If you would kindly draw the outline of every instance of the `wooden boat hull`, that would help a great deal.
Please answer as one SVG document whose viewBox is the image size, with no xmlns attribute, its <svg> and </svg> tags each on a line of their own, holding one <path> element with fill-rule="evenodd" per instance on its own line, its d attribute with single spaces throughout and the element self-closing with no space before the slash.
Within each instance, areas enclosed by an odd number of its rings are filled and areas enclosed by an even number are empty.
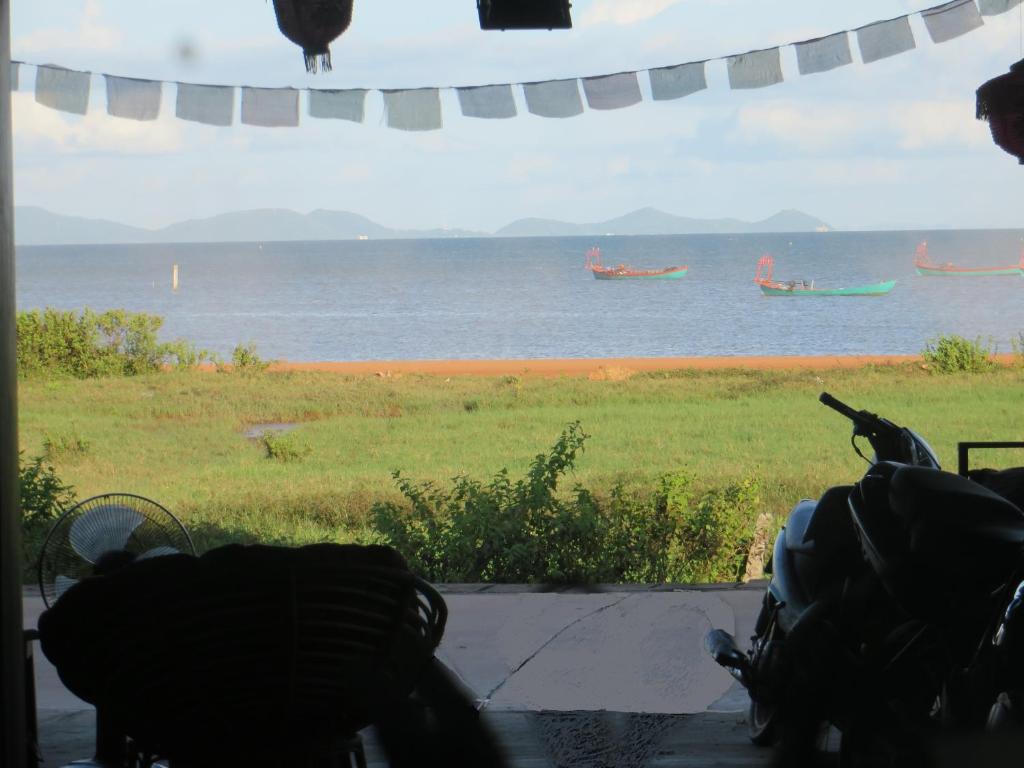
<svg viewBox="0 0 1024 768">
<path fill-rule="evenodd" d="M 925 241 L 917 247 L 914 265 L 919 276 L 968 277 L 999 276 L 1024 276 L 1024 249 L 1022 249 L 1021 259 L 1017 264 L 987 267 L 958 267 L 951 263 L 936 264 L 931 261 L 928 254 L 927 242 Z"/>
<path fill-rule="evenodd" d="M 826 289 L 813 288 L 789 287 L 784 284 L 775 284 L 771 285 L 759 283 L 762 293 L 767 296 L 813 296 L 817 297 L 830 296 L 875 296 L 884 295 L 891 291 L 895 284 L 895 280 L 873 284 L 846 288 Z"/>
<path fill-rule="evenodd" d="M 976 268 L 977 269 L 935 266 L 915 264 L 917 274 L 923 276 L 939 276 L 966 277 L 989 276 L 1024 276 L 1024 271 L 1018 266 Z"/>
<path fill-rule="evenodd" d="M 634 271 L 622 271 L 591 269 L 595 279 L 602 280 L 640 279 L 647 280 L 677 280 L 686 276 L 689 267 L 682 267 L 663 271 L 652 272 Z"/>
</svg>

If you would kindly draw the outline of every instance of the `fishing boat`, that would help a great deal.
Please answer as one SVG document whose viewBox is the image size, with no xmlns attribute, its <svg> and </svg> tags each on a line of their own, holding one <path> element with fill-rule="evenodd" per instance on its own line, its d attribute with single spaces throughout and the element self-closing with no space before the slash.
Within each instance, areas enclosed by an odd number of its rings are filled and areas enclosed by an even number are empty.
<svg viewBox="0 0 1024 768">
<path fill-rule="evenodd" d="M 774 280 L 772 274 L 775 261 L 771 255 L 765 254 L 758 262 L 755 280 L 765 296 L 870 296 L 887 294 L 895 286 L 895 280 L 886 281 L 867 285 L 843 288 L 822 288 L 814 286 L 814 281 L 801 280 L 781 281 Z"/>
<path fill-rule="evenodd" d="M 1022 250 L 1021 259 L 1017 264 L 1013 265 L 982 267 L 958 267 L 949 262 L 939 265 L 931 262 L 928 255 L 927 242 L 922 242 L 917 248 L 914 264 L 918 274 L 924 276 L 1002 276 L 1011 275 L 1024 276 L 1024 250 Z"/>
<path fill-rule="evenodd" d="M 604 280 L 619 279 L 679 279 L 685 276 L 688 270 L 688 266 L 673 266 L 660 269 L 636 269 L 630 266 L 622 264 L 612 267 L 602 265 L 600 248 L 594 247 L 587 251 L 585 268 L 592 272 L 595 278 Z"/>
</svg>

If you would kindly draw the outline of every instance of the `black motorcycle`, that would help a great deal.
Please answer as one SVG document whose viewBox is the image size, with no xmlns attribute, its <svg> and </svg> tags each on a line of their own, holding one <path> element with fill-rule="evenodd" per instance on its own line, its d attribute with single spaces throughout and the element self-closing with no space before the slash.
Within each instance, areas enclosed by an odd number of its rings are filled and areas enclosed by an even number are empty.
<svg viewBox="0 0 1024 768">
<path fill-rule="evenodd" d="M 794 762 L 806 760 L 824 726 L 833 725 L 841 732 L 840 763 L 845 766 L 926 765 L 943 737 L 1019 727 L 1024 715 L 1024 515 L 1013 503 L 977 482 L 941 470 L 934 452 L 919 434 L 865 411 L 857 411 L 824 392 L 819 401 L 852 420 L 854 449 L 863 457 L 856 439 L 865 437 L 875 452 L 865 476 L 855 485 L 831 487 L 818 501 L 804 500 L 795 505 L 777 538 L 767 570 L 771 576 L 749 651 L 743 653 L 728 633 L 715 629 L 704 639 L 709 654 L 748 689 L 751 701 L 748 716 L 749 737 L 759 745 L 777 744 Z"/>
</svg>

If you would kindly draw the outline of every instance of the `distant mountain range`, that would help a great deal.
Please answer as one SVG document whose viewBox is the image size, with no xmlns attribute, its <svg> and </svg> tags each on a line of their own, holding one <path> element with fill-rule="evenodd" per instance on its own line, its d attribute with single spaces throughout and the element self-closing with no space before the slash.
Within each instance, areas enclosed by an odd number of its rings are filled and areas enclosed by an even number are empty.
<svg viewBox="0 0 1024 768">
<path fill-rule="evenodd" d="M 832 228 L 819 219 L 796 210 L 785 210 L 759 222 L 747 222 L 736 219 L 700 219 L 677 216 L 652 208 L 644 208 L 607 221 L 579 224 L 548 219 L 528 218 L 515 221 L 493 233 L 456 229 L 405 230 L 388 228 L 360 215 L 342 211 L 317 210 L 307 214 L 281 209 L 247 210 L 179 222 L 157 229 L 140 228 L 112 221 L 61 215 L 38 207 L 20 206 L 15 208 L 15 238 L 18 245 L 210 242 L 245 242 L 473 237 L 648 235 L 824 231 Z"/>
</svg>

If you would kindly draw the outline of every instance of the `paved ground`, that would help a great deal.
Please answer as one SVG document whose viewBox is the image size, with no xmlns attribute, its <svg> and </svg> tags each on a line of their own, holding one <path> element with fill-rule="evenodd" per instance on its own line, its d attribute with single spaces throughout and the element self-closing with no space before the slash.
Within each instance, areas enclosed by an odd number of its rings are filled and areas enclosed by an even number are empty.
<svg viewBox="0 0 1024 768">
<path fill-rule="evenodd" d="M 452 585 L 442 589 L 449 608 L 449 623 L 438 654 L 483 704 L 483 712 L 516 767 L 547 768 L 658 766 L 750 766 L 770 764 L 770 754 L 747 743 L 744 728 L 745 695 L 728 674 L 709 661 L 702 649 L 703 634 L 713 626 L 727 629 L 743 640 L 750 636 L 763 591 L 762 583 L 738 588 L 610 588 L 592 592 L 540 592 L 513 586 Z M 92 754 L 94 714 L 90 706 L 65 690 L 49 663 L 39 653 L 36 674 L 42 748 L 49 767 Z M 26 626 L 34 626 L 43 605 L 37 595 L 25 592 Z M 366 734 L 369 762 L 384 765 L 370 732 Z"/>
</svg>

